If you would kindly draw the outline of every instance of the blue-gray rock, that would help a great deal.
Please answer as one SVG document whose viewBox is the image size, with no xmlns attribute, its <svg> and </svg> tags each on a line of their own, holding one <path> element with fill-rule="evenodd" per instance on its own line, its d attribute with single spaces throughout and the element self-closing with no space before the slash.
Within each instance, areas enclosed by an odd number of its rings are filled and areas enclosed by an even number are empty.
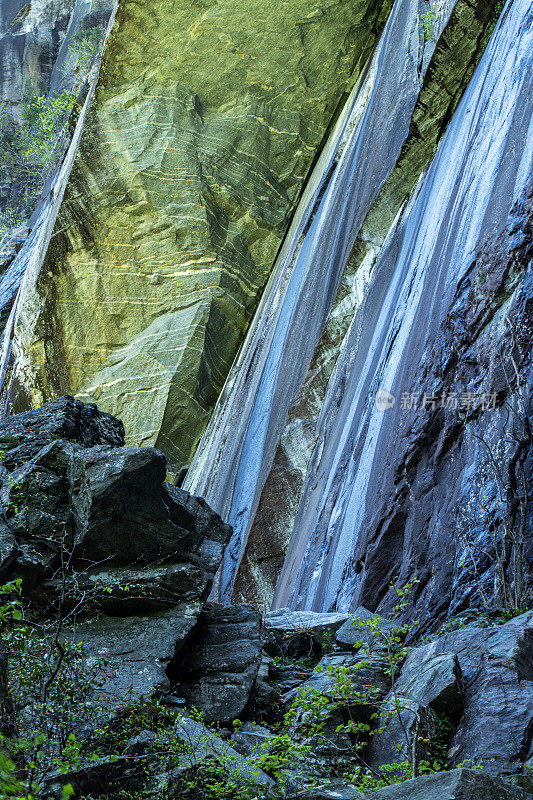
<svg viewBox="0 0 533 800">
<path fill-rule="evenodd" d="M 531 732 L 533 728 L 533 684 L 530 665 L 533 661 L 533 612 L 528 612 L 502 625 L 486 628 L 471 626 L 448 633 L 429 644 L 414 649 L 407 657 L 401 674 L 408 676 L 421 670 L 440 656 L 455 653 L 461 669 L 464 701 L 464 711 L 452 740 L 448 755 L 451 766 L 459 765 L 466 760 L 475 765 L 482 764 L 485 771 L 495 775 L 503 771 L 514 772 L 519 765 L 533 755 Z"/>
<path fill-rule="evenodd" d="M 240 605 L 228 607 L 208 602 L 200 615 L 197 626 L 187 641 L 171 671 L 171 677 L 179 694 L 184 696 L 189 705 L 199 710 L 208 722 L 229 722 L 240 715 L 248 702 L 261 662 L 261 614 L 250 605 Z"/>
<path fill-rule="evenodd" d="M 438 713 L 452 714 L 462 709 L 463 701 L 461 683 L 461 670 L 457 656 L 453 653 L 446 653 L 429 658 L 418 658 L 420 654 L 415 650 L 402 669 L 395 685 L 396 690 L 399 694 L 413 698 L 423 705 L 428 706 Z"/>
<path fill-rule="evenodd" d="M 337 782 L 332 783 L 321 787 L 320 786 L 295 794 L 289 796 L 288 800 L 363 800 L 363 795 L 351 786 Z"/>
<path fill-rule="evenodd" d="M 281 642 L 299 634 L 307 633 L 318 643 L 322 642 L 324 634 L 328 632 L 333 635 L 338 628 L 349 619 L 350 615 L 344 612 L 324 613 L 309 611 L 294 611 L 288 608 L 284 608 L 267 613 L 264 620 L 265 627 L 277 640 Z"/>
<path fill-rule="evenodd" d="M 523 790 L 508 783 L 494 778 L 482 772 L 466 769 L 457 769 L 452 771 L 425 775 L 415 779 L 381 789 L 368 795 L 369 800 L 526 800 L 530 795 Z"/>
<path fill-rule="evenodd" d="M 351 649 L 355 646 L 363 645 L 374 650 L 387 650 L 387 640 L 396 634 L 394 623 L 389 620 L 369 611 L 360 605 L 336 631 L 335 640 L 338 645 Z"/>
</svg>

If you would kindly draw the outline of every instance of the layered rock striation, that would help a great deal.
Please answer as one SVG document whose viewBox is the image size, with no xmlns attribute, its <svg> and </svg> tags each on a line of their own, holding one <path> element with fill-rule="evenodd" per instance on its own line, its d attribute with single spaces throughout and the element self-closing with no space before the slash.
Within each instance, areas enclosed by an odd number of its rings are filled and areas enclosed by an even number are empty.
<svg viewBox="0 0 533 800">
<path fill-rule="evenodd" d="M 245 3 L 235 0 L 194 5 L 178 0 L 168 0 L 148 8 L 129 1 L 121 4 L 104 59 L 97 94 L 41 275 L 19 318 L 17 340 L 22 362 L 18 370 L 20 401 L 35 404 L 68 391 L 122 417 L 130 444 L 154 444 L 165 452 L 174 470 L 188 463 L 228 371 L 264 285 L 313 159 L 343 96 L 365 63 L 388 13 L 388 5 L 362 1 Z"/>
</svg>

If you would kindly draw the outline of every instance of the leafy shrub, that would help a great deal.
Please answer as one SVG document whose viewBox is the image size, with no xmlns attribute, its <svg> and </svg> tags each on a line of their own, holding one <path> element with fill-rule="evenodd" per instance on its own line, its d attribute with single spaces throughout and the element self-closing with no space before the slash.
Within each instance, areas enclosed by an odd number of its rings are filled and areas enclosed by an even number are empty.
<svg viewBox="0 0 533 800">
<path fill-rule="evenodd" d="M 434 9 L 430 9 L 420 17 L 420 22 L 425 40 L 428 41 L 435 37 L 437 22 L 438 24 L 438 13 Z"/>
</svg>

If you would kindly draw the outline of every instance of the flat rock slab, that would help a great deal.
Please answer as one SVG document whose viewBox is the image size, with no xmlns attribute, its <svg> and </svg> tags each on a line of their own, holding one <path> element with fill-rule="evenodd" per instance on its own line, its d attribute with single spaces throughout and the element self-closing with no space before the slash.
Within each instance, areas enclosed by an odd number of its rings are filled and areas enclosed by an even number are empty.
<svg viewBox="0 0 533 800">
<path fill-rule="evenodd" d="M 395 627 L 394 623 L 387 619 L 383 618 L 361 606 L 356 609 L 343 624 L 336 630 L 335 639 L 336 643 L 342 647 L 352 648 L 360 643 L 374 649 L 386 649 L 386 641 L 385 636 L 391 635 Z"/>
<path fill-rule="evenodd" d="M 316 641 L 321 642 L 324 633 L 329 630 L 333 633 L 345 623 L 351 616 L 346 613 L 323 613 L 308 611 L 293 611 L 287 608 L 283 608 L 268 613 L 265 617 L 264 622 L 265 628 L 279 640 L 303 633 L 309 633 Z"/>
<path fill-rule="evenodd" d="M 530 800 L 531 796 L 524 790 L 478 771 L 463 769 L 457 769 L 452 771 L 427 775 L 408 781 L 381 789 L 368 795 L 369 800 Z"/>
</svg>

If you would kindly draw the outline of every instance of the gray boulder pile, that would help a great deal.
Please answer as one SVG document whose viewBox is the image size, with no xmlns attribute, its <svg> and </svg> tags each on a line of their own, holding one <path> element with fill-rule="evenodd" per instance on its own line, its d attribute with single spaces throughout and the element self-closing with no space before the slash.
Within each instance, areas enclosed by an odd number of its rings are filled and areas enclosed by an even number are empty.
<svg viewBox="0 0 533 800">
<path fill-rule="evenodd" d="M 30 633 L 62 620 L 43 657 L 49 669 L 62 668 L 61 648 L 80 644 L 72 663 L 81 658 L 88 669 L 102 669 L 85 705 L 66 718 L 92 756 L 85 761 L 43 773 L 46 797 L 62 797 L 67 780 L 76 797 L 103 800 L 150 796 L 171 800 L 240 799 L 343 800 L 526 800 L 533 792 L 533 610 L 517 615 L 476 612 L 450 619 L 443 629 L 421 639 L 415 622 L 405 626 L 360 607 L 351 613 L 320 613 L 282 609 L 262 615 L 250 605 L 223 606 L 207 600 L 231 530 L 203 501 L 166 482 L 166 458 L 155 449 L 126 447 L 122 422 L 70 397 L 63 397 L 35 411 L 13 416 L 0 423 L 0 582 L 19 580 Z M 87 706 L 97 707 L 98 725 L 90 729 Z M 13 653 L 7 653 L 10 670 L 19 669 Z M 23 731 L 25 701 L 22 697 L 19 731 Z M 72 686 L 61 672 L 62 686 Z"/>
<path fill-rule="evenodd" d="M 107 663 L 109 678 L 103 689 L 120 699 L 130 690 L 145 697 L 169 684 L 165 671 L 199 617 L 231 530 L 203 501 L 166 482 L 166 458 L 155 449 L 125 447 L 123 423 L 93 406 L 65 396 L 36 410 L 7 418 L 0 425 L 1 470 L 0 579 L 22 578 L 23 586 L 45 608 L 55 605 L 65 583 L 67 604 L 81 603 L 76 632 L 89 654 L 98 653 Z"/>
</svg>

